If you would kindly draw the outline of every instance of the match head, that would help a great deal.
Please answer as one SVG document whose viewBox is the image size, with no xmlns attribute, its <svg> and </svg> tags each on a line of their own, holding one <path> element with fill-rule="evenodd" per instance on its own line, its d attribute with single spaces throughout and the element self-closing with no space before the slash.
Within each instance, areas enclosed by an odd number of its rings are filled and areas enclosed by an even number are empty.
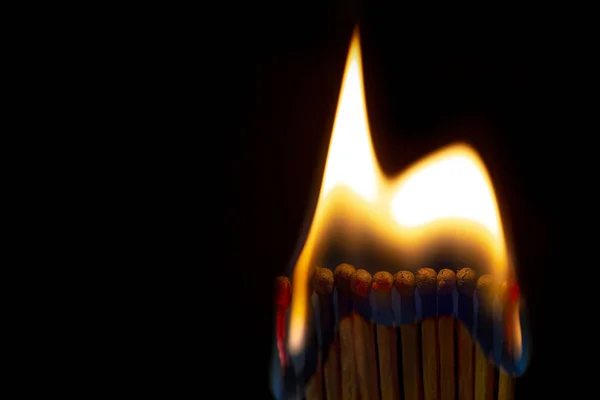
<svg viewBox="0 0 600 400">
<path fill-rule="evenodd" d="M 498 293 L 498 285 L 493 276 L 489 274 L 485 274 L 480 277 L 477 282 L 477 290 L 478 298 L 483 299 L 490 300 L 494 295 L 494 294 Z"/>
<path fill-rule="evenodd" d="M 366 270 L 362 269 L 357 269 L 351 278 L 351 287 L 353 292 L 358 295 L 362 297 L 366 297 L 369 295 L 371 288 L 372 277 Z"/>
<path fill-rule="evenodd" d="M 435 292 L 437 285 L 437 275 L 435 271 L 431 268 L 422 268 L 417 271 L 416 278 L 416 285 L 419 290 L 419 294 L 431 294 Z"/>
<path fill-rule="evenodd" d="M 276 305 L 280 306 L 289 307 L 291 300 L 291 282 L 287 277 L 283 276 L 276 277 L 275 286 L 275 301 Z"/>
<path fill-rule="evenodd" d="M 394 278 L 392 274 L 386 271 L 380 271 L 375 273 L 372 280 L 372 288 L 375 293 L 386 294 L 390 293 L 394 283 Z"/>
<path fill-rule="evenodd" d="M 457 288 L 460 293 L 467 296 L 471 296 L 475 289 L 477 282 L 477 274 L 473 269 L 469 268 L 463 268 L 458 271 L 456 275 L 457 281 Z"/>
<path fill-rule="evenodd" d="M 345 292 L 350 291 L 350 284 L 352 275 L 356 272 L 355 267 L 349 264 L 344 263 L 337 266 L 334 272 L 334 280 L 336 285 L 338 289 Z"/>
<path fill-rule="evenodd" d="M 519 298 L 520 290 L 519 285 L 514 281 L 510 283 L 505 281 L 499 286 L 499 295 L 502 301 L 515 301 Z"/>
<path fill-rule="evenodd" d="M 415 287 L 415 277 L 413 273 L 409 271 L 404 270 L 397 272 L 394 276 L 394 285 L 396 289 L 401 296 L 408 296 L 413 295 Z"/>
<path fill-rule="evenodd" d="M 456 286 L 456 276 L 453 270 L 447 269 L 441 269 L 437 275 L 437 293 L 443 295 L 448 294 L 452 292 Z"/>
<path fill-rule="evenodd" d="M 319 294 L 329 294 L 333 292 L 334 282 L 334 278 L 333 273 L 330 269 L 324 268 L 316 267 L 313 279 L 313 283 L 315 291 Z"/>
</svg>

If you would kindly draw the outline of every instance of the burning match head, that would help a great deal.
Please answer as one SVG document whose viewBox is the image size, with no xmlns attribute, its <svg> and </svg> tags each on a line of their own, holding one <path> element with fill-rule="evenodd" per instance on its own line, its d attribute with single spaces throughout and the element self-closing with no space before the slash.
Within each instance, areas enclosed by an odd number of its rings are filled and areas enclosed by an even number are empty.
<svg viewBox="0 0 600 400">
<path fill-rule="evenodd" d="M 493 298 L 494 294 L 498 293 L 499 289 L 498 285 L 493 276 L 489 274 L 485 274 L 480 277 L 477 282 L 477 287 L 478 298 L 487 300 L 491 300 Z"/>
<path fill-rule="evenodd" d="M 290 304 L 291 300 L 291 284 L 289 278 L 282 276 L 276 277 L 275 288 L 275 303 L 279 306 L 283 306 L 287 308 Z"/>
<path fill-rule="evenodd" d="M 501 300 L 504 301 L 512 302 L 516 301 L 519 297 L 520 289 L 517 283 L 515 282 L 510 283 L 505 280 L 499 287 L 499 295 Z"/>
<path fill-rule="evenodd" d="M 345 292 L 350 291 L 350 286 L 352 275 L 356 272 L 355 267 L 349 264 L 344 263 L 337 266 L 334 272 L 334 277 L 335 283 L 338 289 Z"/>
<path fill-rule="evenodd" d="M 313 283 L 315 291 L 319 294 L 329 294 L 333 292 L 334 282 L 334 276 L 332 271 L 326 268 L 316 267 L 315 272 L 313 279 Z"/>
<path fill-rule="evenodd" d="M 386 271 L 379 271 L 373 276 L 372 283 L 372 289 L 377 293 L 385 294 L 389 294 L 393 286 L 394 282 L 394 278 L 392 274 Z"/>
<path fill-rule="evenodd" d="M 456 276 L 453 270 L 447 269 L 442 269 L 437 275 L 437 288 L 438 294 L 443 295 L 451 293 L 454 289 L 456 285 Z"/>
<path fill-rule="evenodd" d="M 477 281 L 477 275 L 473 269 L 467 268 L 463 268 L 458 271 L 456 275 L 457 281 L 457 288 L 460 293 L 467 296 L 471 296 L 475 289 Z"/>
<path fill-rule="evenodd" d="M 394 285 L 396 289 L 401 296 L 409 296 L 414 293 L 415 285 L 415 277 L 413 273 L 409 271 L 403 270 L 396 273 L 394 277 Z"/>
<path fill-rule="evenodd" d="M 437 285 L 437 275 L 435 271 L 431 268 L 422 268 L 417 271 L 416 278 L 416 284 L 420 294 L 431 294 L 435 292 Z"/>
<path fill-rule="evenodd" d="M 369 295 L 371 288 L 372 277 L 365 269 L 360 269 L 355 271 L 351 278 L 351 287 L 353 292 L 358 295 L 362 297 L 366 297 Z"/>
</svg>

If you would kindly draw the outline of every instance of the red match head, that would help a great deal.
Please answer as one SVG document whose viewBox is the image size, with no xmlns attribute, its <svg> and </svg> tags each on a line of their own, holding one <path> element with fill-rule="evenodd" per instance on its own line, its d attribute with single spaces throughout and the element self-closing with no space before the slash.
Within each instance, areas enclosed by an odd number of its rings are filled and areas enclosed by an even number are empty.
<svg viewBox="0 0 600 400">
<path fill-rule="evenodd" d="M 276 305 L 281 306 L 288 307 L 291 302 L 291 285 L 290 281 L 287 277 L 281 276 L 276 278 L 275 289 L 275 301 Z"/>
<path fill-rule="evenodd" d="M 392 288 L 394 283 L 394 279 L 392 274 L 386 271 L 379 271 L 373 275 L 372 284 L 372 289 L 377 293 L 382 293 L 389 294 Z"/>
<path fill-rule="evenodd" d="M 362 269 L 357 269 L 351 278 L 351 288 L 354 293 L 362 297 L 366 297 L 369 295 L 371 288 L 371 284 L 372 278 L 370 274 L 366 270 Z"/>
</svg>

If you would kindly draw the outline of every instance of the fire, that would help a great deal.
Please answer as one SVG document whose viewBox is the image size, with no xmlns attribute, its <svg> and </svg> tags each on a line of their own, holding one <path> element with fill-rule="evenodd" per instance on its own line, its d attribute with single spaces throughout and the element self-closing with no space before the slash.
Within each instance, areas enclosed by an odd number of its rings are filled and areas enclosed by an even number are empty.
<svg viewBox="0 0 600 400">
<path fill-rule="evenodd" d="M 478 154 L 466 144 L 454 144 L 427 157 L 396 177 L 388 177 L 380 169 L 371 140 L 363 85 L 360 40 L 356 31 L 350 46 L 318 201 L 309 232 L 294 269 L 288 345 L 291 354 L 298 354 L 302 350 L 306 332 L 309 302 L 308 282 L 312 266 L 327 264 L 324 260 L 332 254 L 343 253 L 344 261 L 353 263 L 368 253 L 377 255 L 377 265 L 364 265 L 357 262 L 359 268 L 387 269 L 392 273 L 402 268 L 415 270 L 437 260 L 441 256 L 475 263 L 502 280 L 514 279 L 514 271 L 509 257 L 500 215 L 492 183 Z M 517 311 L 515 324 L 520 328 Z"/>
</svg>

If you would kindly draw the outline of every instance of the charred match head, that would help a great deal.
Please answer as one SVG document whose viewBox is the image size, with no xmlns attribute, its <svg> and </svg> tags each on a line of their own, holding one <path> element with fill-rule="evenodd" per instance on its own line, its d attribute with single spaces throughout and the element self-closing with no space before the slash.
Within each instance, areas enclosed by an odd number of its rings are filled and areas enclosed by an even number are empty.
<svg viewBox="0 0 600 400">
<path fill-rule="evenodd" d="M 394 285 L 396 289 L 401 296 L 409 296 L 414 293 L 415 285 L 415 275 L 409 271 L 404 270 L 397 272 L 394 276 Z"/>
<path fill-rule="evenodd" d="M 456 276 L 453 270 L 447 269 L 441 269 L 437 275 L 437 290 L 438 294 L 443 295 L 448 294 L 452 292 L 456 286 Z"/>
<path fill-rule="evenodd" d="M 336 285 L 339 290 L 346 292 L 350 291 L 351 285 L 350 287 L 352 275 L 356 272 L 355 267 L 349 264 L 344 263 L 337 266 L 334 272 L 334 280 Z"/>
<path fill-rule="evenodd" d="M 390 294 L 392 288 L 394 283 L 394 278 L 392 274 L 386 271 L 379 271 L 373 276 L 372 281 L 372 288 L 375 293 L 382 294 Z"/>
<path fill-rule="evenodd" d="M 416 285 L 419 290 L 419 294 L 431 294 L 435 292 L 437 285 L 437 275 L 435 271 L 431 268 L 422 268 L 417 271 L 416 278 Z"/>
<path fill-rule="evenodd" d="M 329 294 L 333 292 L 334 282 L 334 278 L 333 273 L 330 269 L 317 267 L 316 266 L 313 278 L 313 284 L 315 291 L 319 294 Z"/>
<path fill-rule="evenodd" d="M 477 281 L 477 274 L 473 269 L 469 268 L 462 268 L 457 272 L 456 277 L 457 288 L 460 293 L 467 296 L 471 296 L 475 289 Z"/>
<path fill-rule="evenodd" d="M 275 286 L 275 303 L 279 306 L 283 306 L 287 308 L 290 304 L 291 300 L 291 285 L 290 281 L 287 277 L 283 276 L 276 277 Z"/>
<path fill-rule="evenodd" d="M 371 275 L 365 269 L 360 269 L 355 271 L 351 278 L 351 288 L 354 293 L 362 297 L 366 297 L 369 295 L 371 288 L 371 283 L 372 279 Z"/>
</svg>

